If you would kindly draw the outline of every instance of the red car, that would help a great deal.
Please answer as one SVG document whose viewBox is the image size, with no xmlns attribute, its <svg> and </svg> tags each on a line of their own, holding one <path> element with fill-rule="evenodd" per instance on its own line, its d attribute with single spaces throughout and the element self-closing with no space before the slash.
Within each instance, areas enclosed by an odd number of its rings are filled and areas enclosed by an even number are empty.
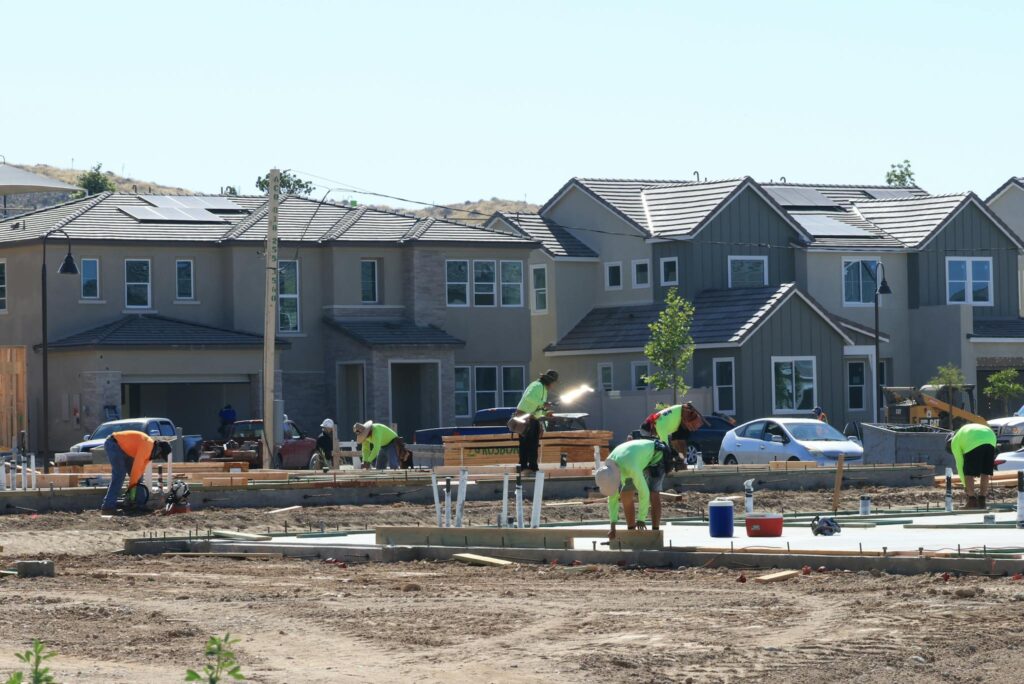
<svg viewBox="0 0 1024 684">
<path fill-rule="evenodd" d="M 313 467 L 313 455 L 316 449 L 316 439 L 305 435 L 293 421 L 287 420 L 283 425 L 284 440 L 271 460 L 271 467 L 277 469 L 307 469 Z M 225 443 L 233 441 L 241 447 L 248 443 L 252 444 L 257 456 L 257 462 L 251 465 L 258 466 L 262 464 L 262 455 L 259 444 L 263 437 L 263 420 L 258 419 L 238 421 L 226 427 Z"/>
</svg>

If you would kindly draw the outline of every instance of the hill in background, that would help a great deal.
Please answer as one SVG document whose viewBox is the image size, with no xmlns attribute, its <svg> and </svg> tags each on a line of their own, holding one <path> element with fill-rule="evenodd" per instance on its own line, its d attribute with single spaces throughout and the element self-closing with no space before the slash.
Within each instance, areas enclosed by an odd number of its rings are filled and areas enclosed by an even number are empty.
<svg viewBox="0 0 1024 684">
<path fill-rule="evenodd" d="M 492 198 L 488 200 L 468 201 L 437 207 L 428 207 L 415 210 L 378 205 L 371 205 L 377 208 L 424 217 L 440 218 L 469 223 L 482 223 L 496 211 L 509 213 L 522 212 L 536 212 L 539 206 L 525 202 Z M 105 174 L 111 179 L 119 192 L 146 194 L 188 195 L 197 193 L 192 190 L 119 175 L 106 169 Z M 7 196 L 8 215 L 12 215 L 67 201 L 72 193 L 36 193 Z M 30 165 L 12 164 L 17 167 L 74 185 L 82 171 L 41 164 Z"/>
</svg>

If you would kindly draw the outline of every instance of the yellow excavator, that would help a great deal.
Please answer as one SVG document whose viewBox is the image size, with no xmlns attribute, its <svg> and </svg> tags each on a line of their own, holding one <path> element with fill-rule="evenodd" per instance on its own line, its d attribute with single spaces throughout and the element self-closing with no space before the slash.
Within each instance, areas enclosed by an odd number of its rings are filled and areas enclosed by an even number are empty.
<svg viewBox="0 0 1024 684">
<path fill-rule="evenodd" d="M 967 423 L 988 424 L 984 417 L 975 414 L 974 385 L 925 385 L 920 388 L 908 387 L 882 387 L 885 400 L 885 421 L 890 424 L 900 424 L 927 425 L 953 430 Z"/>
</svg>

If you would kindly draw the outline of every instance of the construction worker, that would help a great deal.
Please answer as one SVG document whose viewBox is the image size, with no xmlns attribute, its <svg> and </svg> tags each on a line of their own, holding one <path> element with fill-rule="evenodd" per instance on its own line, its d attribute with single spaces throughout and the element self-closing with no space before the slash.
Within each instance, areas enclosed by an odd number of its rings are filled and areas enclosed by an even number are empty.
<svg viewBox="0 0 1024 684">
<path fill-rule="evenodd" d="M 646 529 L 646 519 L 651 508 L 651 491 L 655 493 L 652 515 L 652 526 L 656 531 L 660 525 L 660 493 L 665 473 L 664 466 L 665 456 L 661 451 L 666 448 L 664 444 L 648 439 L 626 441 L 614 449 L 600 469 L 594 474 L 599 491 L 608 498 L 608 508 L 611 527 L 608 539 L 615 539 L 621 493 L 626 495 L 622 501 L 628 529 Z M 639 511 L 637 512 L 633 496 L 633 490 L 639 503 Z M 662 464 L 659 469 L 656 460 Z"/>
<path fill-rule="evenodd" d="M 117 500 L 126 476 L 130 473 L 126 499 L 133 500 L 135 489 L 139 484 L 151 459 L 160 456 L 168 458 L 171 452 L 169 437 L 152 437 L 140 431 L 129 430 L 112 433 L 103 444 L 111 466 L 111 481 L 101 506 L 101 514 L 112 515 L 117 512 Z"/>
<path fill-rule="evenodd" d="M 388 468 L 399 469 L 399 456 L 397 446 L 398 435 L 386 425 L 369 420 L 364 423 L 356 423 L 353 427 L 357 443 L 361 445 L 363 468 L 368 469 L 375 467 L 378 471 Z"/>
<path fill-rule="evenodd" d="M 682 456 L 682 469 L 686 468 L 686 454 L 690 436 L 708 422 L 693 405 L 691 401 L 683 404 L 671 406 L 650 415 L 644 422 L 640 429 L 655 436 L 662 442 L 670 446 L 674 452 Z"/>
<path fill-rule="evenodd" d="M 227 404 L 219 411 L 218 416 L 220 423 L 218 430 L 222 438 L 227 435 L 228 426 L 236 422 L 237 417 L 237 413 L 230 403 Z"/>
<path fill-rule="evenodd" d="M 321 432 L 316 439 L 316 451 L 320 453 L 321 457 L 321 464 L 325 467 L 332 463 L 332 457 L 334 449 L 334 438 L 335 424 L 332 419 L 327 418 L 320 424 Z"/>
<path fill-rule="evenodd" d="M 813 408 L 812 412 L 815 418 L 821 422 L 828 423 L 828 416 L 825 412 L 819 405 Z"/>
<path fill-rule="evenodd" d="M 551 404 L 547 401 L 550 387 L 559 379 L 557 371 L 549 369 L 528 385 L 518 404 L 513 419 L 525 419 L 526 424 L 519 436 L 519 453 L 520 471 L 524 474 L 532 474 L 538 470 L 538 454 L 542 428 L 540 420 L 550 413 Z"/>
<path fill-rule="evenodd" d="M 997 450 L 997 439 L 994 431 L 986 425 L 974 423 L 966 423 L 946 440 L 946 449 L 953 455 L 959 475 L 967 496 L 965 509 L 987 509 L 986 499 L 989 486 L 989 479 L 994 471 L 994 463 Z M 980 494 L 975 496 L 975 477 L 980 477 Z"/>
</svg>

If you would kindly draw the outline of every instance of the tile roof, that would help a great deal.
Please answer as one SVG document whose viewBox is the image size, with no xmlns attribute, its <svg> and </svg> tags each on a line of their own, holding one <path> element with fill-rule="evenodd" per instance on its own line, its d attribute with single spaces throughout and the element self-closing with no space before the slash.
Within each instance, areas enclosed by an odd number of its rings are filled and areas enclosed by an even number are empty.
<svg viewBox="0 0 1024 684">
<path fill-rule="evenodd" d="M 692 182 L 644 188 L 641 192 L 641 198 L 647 217 L 645 225 L 652 234 L 659 236 L 673 236 L 690 234 L 699 228 L 714 211 L 735 192 L 746 179 L 731 179 L 722 181 L 702 182 Z"/>
<path fill-rule="evenodd" d="M 594 308 L 561 339 L 556 344 L 548 346 L 545 351 L 570 351 L 612 349 L 627 349 L 642 348 L 648 341 L 650 334 L 649 325 L 657 319 L 662 307 L 660 303 L 656 304 L 632 305 Z"/>
<path fill-rule="evenodd" d="M 144 314 L 124 316 L 112 322 L 47 343 L 50 348 L 115 347 L 185 347 L 208 346 L 243 347 L 263 347 L 263 335 L 179 320 L 157 315 Z M 277 340 L 276 345 L 284 347 L 290 346 L 286 340 Z"/>
<path fill-rule="evenodd" d="M 495 216 L 526 233 L 531 238 L 540 242 L 544 250 L 554 257 L 597 258 L 597 253 L 578 239 L 566 228 L 535 213 L 511 213 L 497 212 Z"/>
<path fill-rule="evenodd" d="M 970 193 L 887 200 L 870 200 L 858 201 L 853 204 L 854 210 L 863 218 L 885 233 L 898 240 L 906 247 L 914 248 L 920 246 L 925 240 L 972 197 Z"/>
<path fill-rule="evenodd" d="M 851 204 L 856 201 L 879 199 L 878 195 L 890 195 L 895 192 L 902 192 L 912 196 L 926 197 L 930 194 L 916 185 L 905 188 L 896 188 L 886 185 L 838 184 L 794 183 L 778 183 L 770 182 L 761 185 L 766 188 L 807 188 L 817 191 L 843 209 L 849 209 Z"/>
<path fill-rule="evenodd" d="M 407 319 L 391 320 L 371 319 L 337 320 L 326 316 L 323 320 L 326 326 L 369 346 L 465 346 L 464 341 L 449 334 L 436 326 L 419 326 Z"/>
<path fill-rule="evenodd" d="M 849 211 L 792 211 L 787 211 L 812 237 L 812 245 L 818 247 L 850 249 L 900 249 L 904 244 L 894 237 L 887 234 L 855 212 Z M 822 219 L 837 222 L 851 229 L 845 232 L 841 230 L 830 230 L 819 225 Z"/>
<path fill-rule="evenodd" d="M 1024 340 L 1024 319 L 1018 318 L 1012 319 L 975 319 L 973 327 L 973 332 L 967 335 L 968 338 L 976 337 L 981 338 L 1019 338 Z"/>
</svg>

